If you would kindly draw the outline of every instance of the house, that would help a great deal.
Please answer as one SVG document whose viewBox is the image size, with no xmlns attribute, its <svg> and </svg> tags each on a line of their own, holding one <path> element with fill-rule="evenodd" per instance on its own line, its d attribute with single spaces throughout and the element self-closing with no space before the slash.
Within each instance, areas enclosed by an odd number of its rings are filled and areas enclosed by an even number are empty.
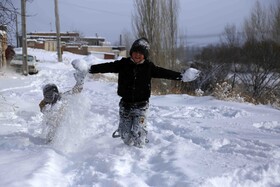
<svg viewBox="0 0 280 187">
<path fill-rule="evenodd" d="M 106 43 L 105 38 L 97 36 L 93 37 L 81 37 L 79 33 L 75 32 L 68 32 L 64 33 L 60 33 L 61 41 L 62 51 L 67 51 L 72 53 L 84 55 L 95 54 L 99 54 L 100 58 L 107 59 L 114 59 L 120 56 L 126 56 L 126 51 L 125 47 L 121 46 L 111 46 L 107 41 Z M 46 50 L 51 51 L 56 51 L 57 46 L 56 37 L 57 37 L 55 32 L 35 32 L 31 33 L 27 33 L 27 46 L 33 48 L 37 48 Z"/>
<path fill-rule="evenodd" d="M 55 32 L 30 32 L 32 33 L 27 33 L 27 46 L 31 48 L 35 48 L 42 49 L 49 51 L 56 51 L 56 48 L 57 44 L 56 39 L 57 37 Z M 79 34 L 74 32 L 68 32 L 64 33 L 60 33 L 61 41 L 62 45 L 66 43 L 70 43 L 76 40 L 79 36 Z"/>
</svg>

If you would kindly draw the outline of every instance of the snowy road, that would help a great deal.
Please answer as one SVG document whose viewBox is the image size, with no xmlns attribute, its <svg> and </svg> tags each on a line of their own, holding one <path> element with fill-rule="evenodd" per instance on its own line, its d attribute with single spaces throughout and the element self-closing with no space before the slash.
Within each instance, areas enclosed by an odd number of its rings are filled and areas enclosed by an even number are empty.
<svg viewBox="0 0 280 187">
<path fill-rule="evenodd" d="M 82 57 L 64 53 L 64 63 L 59 64 L 52 62 L 55 55 L 46 52 L 33 50 L 32 52 L 42 59 L 39 74 L 26 77 L 10 73 L 0 76 L 0 186 L 11 187 L 24 186 L 29 187 L 91 187 L 123 187 L 130 186 L 141 187 L 150 186 L 203 187 L 273 187 L 280 186 L 280 111 L 267 106 L 256 106 L 251 104 L 219 101 L 211 97 L 196 97 L 184 95 L 151 96 L 148 122 L 149 142 L 146 147 L 141 149 L 124 145 L 120 139 L 112 139 L 111 134 L 118 126 L 118 106 L 119 98 L 116 94 L 117 83 L 108 81 L 114 79 L 114 75 L 107 75 L 105 79 L 88 76 L 82 93 L 77 96 L 69 96 L 57 134 L 58 137 L 52 145 L 45 144 L 41 134 L 43 127 L 43 116 L 39 110 L 38 104 L 42 98 L 42 86 L 47 83 L 56 83 L 62 91 L 66 91 L 74 85 L 73 70 L 69 62 L 73 59 Z"/>
</svg>

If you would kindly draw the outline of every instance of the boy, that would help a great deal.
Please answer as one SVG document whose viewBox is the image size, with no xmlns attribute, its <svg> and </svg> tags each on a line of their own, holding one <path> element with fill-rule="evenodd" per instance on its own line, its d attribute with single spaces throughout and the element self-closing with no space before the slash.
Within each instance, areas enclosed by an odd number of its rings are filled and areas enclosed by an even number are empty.
<svg viewBox="0 0 280 187">
<path fill-rule="evenodd" d="M 74 75 L 76 82 L 76 83 L 72 89 L 66 92 L 62 93 L 59 92 L 58 87 L 54 84 L 46 84 L 43 88 L 43 96 L 44 96 L 43 100 L 39 103 L 40 110 L 44 115 L 44 122 L 46 125 L 44 131 L 46 135 L 47 143 L 49 143 L 53 141 L 57 127 L 59 126 L 63 113 L 63 109 L 64 107 L 63 102 L 57 103 L 61 100 L 67 95 L 80 93 L 83 89 L 84 79 L 88 71 L 88 67 L 86 62 L 82 60 L 75 60 L 71 63 L 76 71 Z"/>
<path fill-rule="evenodd" d="M 151 95 L 151 78 L 161 78 L 175 80 L 181 80 L 185 82 L 192 81 L 197 77 L 199 72 L 197 70 L 193 79 L 188 79 L 189 74 L 183 74 L 156 66 L 155 64 L 148 59 L 150 46 L 148 40 L 145 38 L 141 38 L 134 41 L 130 50 L 130 57 L 108 63 L 93 65 L 89 68 L 89 73 L 118 73 L 118 94 L 121 98 L 119 105 L 119 116 L 120 116 L 118 129 L 113 133 L 113 137 L 121 137 L 125 144 L 138 147 L 142 147 L 148 142 L 147 138 L 146 119 L 149 103 L 149 99 Z"/>
</svg>

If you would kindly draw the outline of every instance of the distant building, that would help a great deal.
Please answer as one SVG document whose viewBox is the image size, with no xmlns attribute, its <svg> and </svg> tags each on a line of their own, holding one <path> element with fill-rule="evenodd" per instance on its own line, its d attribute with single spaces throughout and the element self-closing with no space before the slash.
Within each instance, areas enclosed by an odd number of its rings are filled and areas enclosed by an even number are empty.
<svg viewBox="0 0 280 187">
<path fill-rule="evenodd" d="M 96 36 L 97 37 L 81 37 L 79 33 L 75 32 L 68 32 L 64 33 L 60 33 L 62 47 L 62 51 L 67 51 L 72 53 L 84 55 L 93 54 L 99 54 L 100 58 L 107 59 L 114 59 L 120 56 L 126 56 L 126 50 L 124 46 L 113 46 L 109 45 L 109 43 L 105 41 L 105 38 Z M 51 51 L 56 51 L 56 45 L 57 47 L 56 38 L 56 32 L 34 32 L 32 33 L 27 33 L 27 46 L 33 48 L 37 48 L 46 50 Z"/>
</svg>

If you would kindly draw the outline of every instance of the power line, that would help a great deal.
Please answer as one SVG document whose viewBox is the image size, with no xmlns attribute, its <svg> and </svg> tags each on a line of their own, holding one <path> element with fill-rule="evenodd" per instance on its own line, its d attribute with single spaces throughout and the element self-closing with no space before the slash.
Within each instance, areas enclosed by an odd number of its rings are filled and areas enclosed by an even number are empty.
<svg viewBox="0 0 280 187">
<path fill-rule="evenodd" d="M 114 15 L 123 16 L 127 17 L 127 15 L 121 14 L 115 12 L 107 11 L 109 10 L 98 9 L 94 9 L 89 7 L 83 6 L 76 4 L 72 3 L 65 1 L 67 2 L 62 2 L 62 4 L 64 3 L 75 6 L 76 7 L 77 7 L 88 10 L 95 12 L 102 13 L 106 13 Z"/>
<path fill-rule="evenodd" d="M 219 37 L 225 34 L 221 33 L 218 33 L 220 34 L 208 34 L 194 35 L 185 35 L 182 37 L 194 39 L 199 38 L 208 38 Z"/>
</svg>

